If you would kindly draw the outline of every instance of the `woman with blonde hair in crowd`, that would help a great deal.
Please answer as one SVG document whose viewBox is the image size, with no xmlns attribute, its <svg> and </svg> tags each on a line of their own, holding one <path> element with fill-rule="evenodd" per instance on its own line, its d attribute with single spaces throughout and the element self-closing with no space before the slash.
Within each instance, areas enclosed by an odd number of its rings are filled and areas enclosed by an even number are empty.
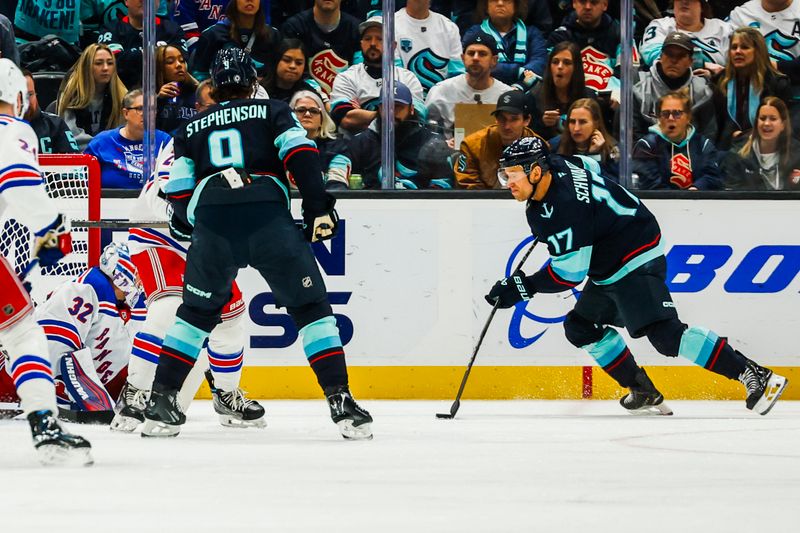
<svg viewBox="0 0 800 533">
<path fill-rule="evenodd" d="M 791 84 L 789 78 L 779 72 L 771 62 L 764 38 L 757 29 L 749 27 L 735 29 L 731 35 L 727 63 L 717 82 L 718 90 L 715 100 L 719 127 L 718 148 L 728 150 L 733 140 L 742 135 L 747 136 L 755 124 L 757 110 L 762 99 L 768 96 L 775 96 L 787 102 L 792 101 Z"/>
<path fill-rule="evenodd" d="M 181 49 L 172 45 L 158 46 L 155 54 L 156 62 L 156 87 L 158 88 L 156 128 L 172 135 L 174 131 L 196 113 L 195 104 L 198 82 L 188 71 L 186 60 Z"/>
<path fill-rule="evenodd" d="M 102 44 L 90 44 L 83 52 L 63 83 L 57 102 L 56 112 L 65 120 L 82 151 L 91 139 L 101 131 L 114 128 L 122 124 L 122 101 L 127 89 L 117 75 L 115 59 L 109 47 Z"/>
<path fill-rule="evenodd" d="M 756 125 L 748 137 L 740 136 L 740 142 L 735 143 L 723 162 L 722 167 L 726 175 L 726 183 L 730 188 L 740 190 L 800 190 L 800 141 L 792 137 L 792 128 L 787 107 L 783 100 L 771 96 L 763 99 L 756 115 Z"/>
<path fill-rule="evenodd" d="M 352 165 L 347 145 L 345 141 L 336 137 L 336 126 L 327 111 L 320 96 L 315 91 L 301 90 L 294 93 L 289 104 L 302 127 L 306 130 L 308 138 L 314 140 L 318 149 L 323 168 L 325 188 L 329 190 L 349 188 L 349 181 Z"/>
<path fill-rule="evenodd" d="M 602 112 L 598 102 L 590 98 L 582 98 L 575 101 L 570 107 L 567 114 L 567 126 L 552 149 L 559 154 L 569 156 L 582 155 L 596 160 L 603 171 L 603 175 L 618 181 L 620 152 L 616 141 L 608 132 L 605 126 Z"/>
</svg>

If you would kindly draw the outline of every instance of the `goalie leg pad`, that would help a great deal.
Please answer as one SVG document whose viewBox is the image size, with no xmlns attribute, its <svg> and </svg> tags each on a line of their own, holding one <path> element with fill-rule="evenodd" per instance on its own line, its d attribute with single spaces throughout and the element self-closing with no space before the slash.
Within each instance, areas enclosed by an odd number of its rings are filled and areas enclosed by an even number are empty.
<svg viewBox="0 0 800 533">
<path fill-rule="evenodd" d="M 89 348 L 84 349 L 65 354 L 59 361 L 59 370 L 72 404 L 72 410 L 81 411 L 113 411 L 114 403 L 95 371 Z"/>
<path fill-rule="evenodd" d="M 30 296 L 14 270 L 4 257 L 0 254 L 0 331 L 7 329 L 15 325 L 27 315 L 32 312 L 33 307 Z"/>
<path fill-rule="evenodd" d="M 13 327 L 0 329 L 0 341 L 9 358 L 6 363 L 21 401 L 21 407 L 25 413 L 41 410 L 49 410 L 53 412 L 57 412 L 53 374 L 48 356 L 47 340 L 43 331 L 30 313 L 21 318 Z"/>
</svg>

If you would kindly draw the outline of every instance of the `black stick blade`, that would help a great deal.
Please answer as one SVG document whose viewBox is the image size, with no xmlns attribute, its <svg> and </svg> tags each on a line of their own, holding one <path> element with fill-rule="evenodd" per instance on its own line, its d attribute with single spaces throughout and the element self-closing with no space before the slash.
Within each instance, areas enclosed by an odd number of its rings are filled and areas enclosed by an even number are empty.
<svg viewBox="0 0 800 533">
<path fill-rule="evenodd" d="M 441 419 L 453 419 L 455 415 L 450 413 L 436 413 L 436 418 Z"/>
</svg>

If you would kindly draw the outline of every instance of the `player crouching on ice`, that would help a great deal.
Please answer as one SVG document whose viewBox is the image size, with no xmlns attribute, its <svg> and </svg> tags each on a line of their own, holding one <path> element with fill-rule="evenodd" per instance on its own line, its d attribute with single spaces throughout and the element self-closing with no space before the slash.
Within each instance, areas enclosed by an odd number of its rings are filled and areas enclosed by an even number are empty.
<svg viewBox="0 0 800 533">
<path fill-rule="evenodd" d="M 345 439 L 371 439 L 371 416 L 355 402 L 350 392 L 344 352 L 322 277 L 308 242 L 333 238 L 339 218 L 334 208 L 335 198 L 325 192 L 319 152 L 286 104 L 277 100 L 249 99 L 258 80 L 250 55 L 236 47 L 218 52 L 212 68 L 212 98 L 220 104 L 192 117 L 174 136 L 174 161 L 164 190 L 172 208 L 169 226 L 173 237 L 191 241 L 186 257 L 182 302 L 161 346 L 153 389 L 146 408 L 142 436 L 161 437 L 178 435 L 185 418 L 176 396 L 231 297 L 232 286 L 239 269 L 249 265 L 257 269 L 273 291 L 278 305 L 285 306 L 300 332 L 306 357 L 327 399 L 331 417 Z M 289 172 L 293 177 L 303 198 L 304 232 L 298 231 L 289 209 Z"/>
<path fill-rule="evenodd" d="M 53 374 L 47 353 L 47 341 L 44 333 L 33 317 L 33 304 L 28 292 L 4 256 L 0 254 L 0 343 L 8 357 L 8 368 L 21 401 L 21 406 L 30 425 L 34 444 L 41 462 L 48 464 L 92 464 L 91 445 L 87 440 L 63 430 L 53 414 L 57 411 Z M 19 222 L 27 226 L 35 239 L 32 255 L 41 266 L 52 266 L 71 251 L 71 239 L 67 220 L 57 212 L 55 204 L 48 196 L 44 187 L 37 156 L 38 140 L 30 125 L 21 119 L 28 106 L 27 83 L 18 67 L 7 58 L 0 58 L 0 215 L 8 209 Z"/>
<path fill-rule="evenodd" d="M 530 276 L 519 270 L 494 285 L 485 300 L 504 309 L 530 299 L 537 293 L 556 293 L 574 288 L 588 276 L 588 281 L 573 310 L 568 313 L 564 325 L 566 338 L 570 343 L 587 351 L 610 377 L 631 391 L 620 400 L 622 406 L 632 412 L 672 413 L 643 369 L 638 366 L 621 336 L 609 326 L 625 327 L 633 338 L 645 336 L 660 353 L 673 357 L 679 355 L 706 369 L 741 383 L 746 387 L 746 407 L 763 415 L 768 413 L 786 387 L 787 379 L 759 365 L 732 348 L 726 339 L 702 327 L 688 326 L 680 321 L 666 283 L 666 265 L 659 226 L 655 218 L 639 199 L 622 187 L 600 175 L 599 165 L 589 158 L 553 156 L 539 138 L 526 137 L 516 141 L 504 150 L 497 176 L 506 183 L 515 199 L 527 202 L 526 216 L 533 235 L 547 244 L 552 261 L 543 269 Z"/>
</svg>

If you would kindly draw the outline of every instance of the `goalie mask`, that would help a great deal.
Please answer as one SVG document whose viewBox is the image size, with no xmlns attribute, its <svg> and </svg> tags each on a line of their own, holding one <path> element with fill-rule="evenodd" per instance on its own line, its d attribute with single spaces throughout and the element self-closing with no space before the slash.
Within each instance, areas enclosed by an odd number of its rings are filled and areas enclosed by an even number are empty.
<svg viewBox="0 0 800 533">
<path fill-rule="evenodd" d="M 142 291 L 140 280 L 135 265 L 132 263 L 127 245 L 120 243 L 111 243 L 104 249 L 100 259 L 99 267 L 103 273 L 107 275 L 111 280 L 115 287 L 125 293 L 125 299 L 128 305 L 132 307 L 136 304 Z"/>
<path fill-rule="evenodd" d="M 0 101 L 8 103 L 12 105 L 14 110 L 14 114 L 17 118 L 21 118 L 27 110 L 29 102 L 27 94 L 27 83 L 25 78 L 19 68 L 10 60 L 6 58 L 0 58 Z"/>
</svg>

